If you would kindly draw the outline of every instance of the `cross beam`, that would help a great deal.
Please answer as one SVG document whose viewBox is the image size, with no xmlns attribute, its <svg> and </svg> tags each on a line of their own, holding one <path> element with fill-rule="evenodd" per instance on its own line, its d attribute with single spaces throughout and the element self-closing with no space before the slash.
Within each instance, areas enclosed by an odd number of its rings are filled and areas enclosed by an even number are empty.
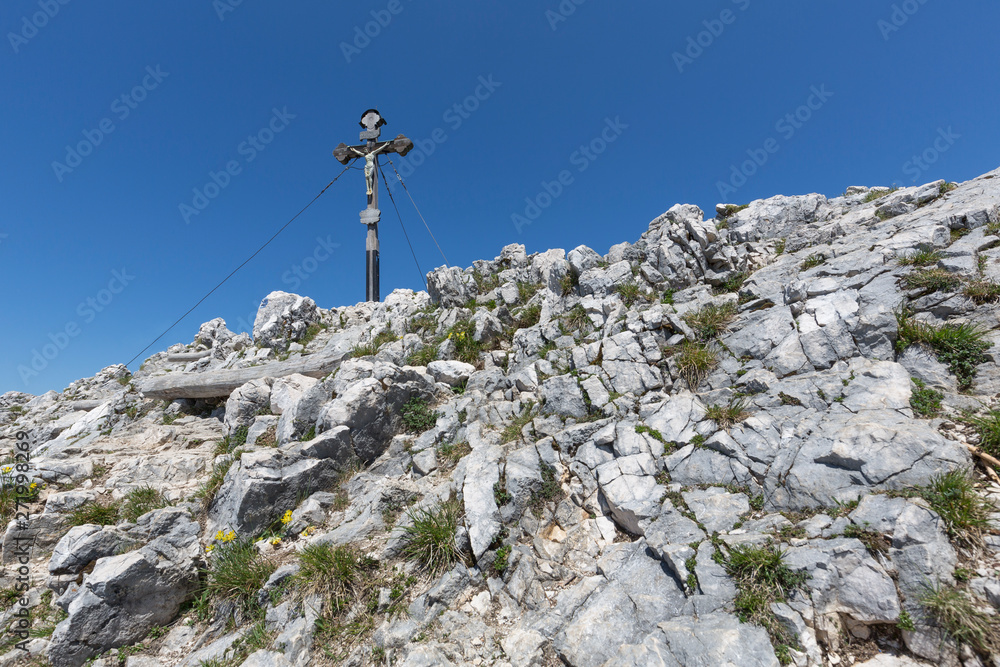
<svg viewBox="0 0 1000 667">
<path fill-rule="evenodd" d="M 366 301 L 375 302 L 380 301 L 379 276 L 379 254 L 378 223 L 380 219 L 380 211 L 378 207 L 378 180 L 377 157 L 380 153 L 397 153 L 403 157 L 414 147 L 413 141 L 401 134 L 391 141 L 379 142 L 381 127 L 387 123 L 375 109 L 368 109 L 362 116 L 360 124 L 364 129 L 360 134 L 360 139 L 367 143 L 357 146 L 348 146 L 343 143 L 339 144 L 333 152 L 334 157 L 343 165 L 347 165 L 354 159 L 365 158 L 365 175 L 367 188 L 368 206 L 360 215 L 362 224 L 367 225 L 366 250 Z"/>
</svg>

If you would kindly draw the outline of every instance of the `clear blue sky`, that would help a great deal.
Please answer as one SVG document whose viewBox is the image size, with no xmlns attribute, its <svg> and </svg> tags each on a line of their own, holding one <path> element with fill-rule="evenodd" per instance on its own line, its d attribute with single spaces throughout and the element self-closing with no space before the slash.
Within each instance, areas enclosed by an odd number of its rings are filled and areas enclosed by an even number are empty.
<svg viewBox="0 0 1000 667">
<path fill-rule="evenodd" d="M 531 252 L 587 244 L 603 254 L 615 242 L 636 240 L 652 219 L 679 201 L 711 210 L 721 199 L 739 203 L 776 194 L 839 194 L 848 186 L 968 179 L 1000 165 L 998 76 L 1000 4 L 962 0 L 783 2 L 721 0 L 693 3 L 587 0 L 291 2 L 184 0 L 168 3 L 66 0 L 5 0 L 0 9 L 0 88 L 5 92 L 0 130 L 0 265 L 5 286 L 0 330 L 0 389 L 43 393 L 132 357 L 263 243 L 342 169 L 330 153 L 339 142 L 357 143 L 361 111 L 376 106 L 389 121 L 383 135 L 407 134 L 419 144 L 407 163 L 408 185 L 452 264 L 464 267 L 517 241 Z M 246 329 L 264 295 L 277 288 L 309 295 L 325 308 L 355 303 L 364 299 L 363 175 L 352 170 L 272 244 L 145 355 L 192 339 L 200 323 L 221 315 L 236 330 Z M 396 287 L 423 288 L 391 204 L 382 194 L 382 295 Z M 424 272 L 444 263 L 404 195 L 397 200 Z M 762 162 L 745 181 L 732 171 L 754 155 Z M 208 187 L 212 200 L 195 200 L 214 174 L 225 187 Z M 720 196 L 720 180 L 739 187 Z M 911 161 L 926 151 L 933 165 Z M 184 216 L 181 204 L 204 209 Z M 531 211 L 526 197 L 546 207 Z"/>
</svg>

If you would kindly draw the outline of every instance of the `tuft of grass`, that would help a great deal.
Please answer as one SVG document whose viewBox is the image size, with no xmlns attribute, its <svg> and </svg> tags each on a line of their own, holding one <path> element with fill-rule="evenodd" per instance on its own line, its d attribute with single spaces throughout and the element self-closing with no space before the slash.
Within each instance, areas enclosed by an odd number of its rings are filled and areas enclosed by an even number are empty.
<svg viewBox="0 0 1000 667">
<path fill-rule="evenodd" d="M 750 204 L 740 205 L 735 205 L 729 204 L 724 207 L 722 211 L 717 213 L 717 217 L 719 221 L 725 221 L 740 212 L 748 208 Z"/>
<path fill-rule="evenodd" d="M 761 545 L 741 545 L 732 547 L 722 565 L 733 579 L 738 591 L 733 606 L 741 622 L 757 624 L 767 631 L 777 652 L 780 647 L 785 647 L 784 653 L 787 657 L 787 648 L 798 646 L 795 638 L 776 618 L 770 608 L 771 604 L 785 601 L 794 589 L 803 585 L 807 577 L 805 572 L 793 572 L 784 563 L 784 553 L 771 543 Z"/>
<path fill-rule="evenodd" d="M 525 303 L 531 299 L 540 289 L 540 285 L 539 284 L 524 282 L 517 282 L 518 296 L 520 302 Z"/>
<path fill-rule="evenodd" d="M 378 350 L 373 344 L 358 344 L 352 347 L 351 354 L 351 358 L 360 358 L 368 356 L 374 356 Z"/>
<path fill-rule="evenodd" d="M 739 292 L 743 285 L 750 275 L 748 272 L 737 272 L 732 274 L 722 284 L 712 289 L 715 294 L 734 293 Z"/>
<path fill-rule="evenodd" d="M 560 288 L 563 296 L 567 296 L 573 293 L 579 285 L 579 273 L 571 267 L 567 272 L 560 280 Z"/>
<path fill-rule="evenodd" d="M 963 590 L 940 583 L 934 586 L 928 586 L 926 592 L 920 597 L 920 603 L 929 614 L 945 631 L 957 643 L 966 645 L 982 655 L 996 654 L 1000 649 L 1000 620 L 994 615 L 985 613 Z"/>
<path fill-rule="evenodd" d="M 745 397 L 733 397 L 727 406 L 712 405 L 707 408 L 705 417 L 715 422 L 720 429 L 728 431 L 734 425 L 748 418 L 751 414 L 747 408 L 749 404 Z"/>
<path fill-rule="evenodd" d="M 783 405 L 803 406 L 801 400 L 793 396 L 788 395 L 783 392 L 779 392 L 778 397 Z"/>
<path fill-rule="evenodd" d="M 203 509 L 207 510 L 211 504 L 222 485 L 228 472 L 236 460 L 243 451 L 237 450 L 221 461 L 213 465 L 212 473 L 208 480 L 201 486 L 195 494 L 195 497 L 201 499 Z"/>
<path fill-rule="evenodd" d="M 959 390 L 966 391 L 971 388 L 973 379 L 977 372 L 977 366 L 989 360 L 984 352 L 993 345 L 985 340 L 986 331 L 977 325 L 947 323 L 937 326 L 917 321 L 904 306 L 896 311 L 898 334 L 896 347 L 899 352 L 914 344 L 922 344 L 932 349 L 939 361 L 948 365 L 949 371 L 956 377 Z"/>
<path fill-rule="evenodd" d="M 665 444 L 666 442 L 661 432 L 644 424 L 637 424 L 635 427 L 635 432 L 641 434 L 647 434 L 660 442 Z"/>
<path fill-rule="evenodd" d="M 326 602 L 328 612 L 335 616 L 348 609 L 360 596 L 368 572 L 378 565 L 373 559 L 362 557 L 355 547 L 348 545 L 338 546 L 328 543 L 314 543 L 305 547 L 299 554 L 300 569 L 296 576 L 297 587 L 304 593 L 321 595 Z"/>
<path fill-rule="evenodd" d="M 966 282 L 963 292 L 964 295 L 978 305 L 997 303 L 1000 299 L 1000 284 L 984 279 L 977 279 Z"/>
<path fill-rule="evenodd" d="M 515 417 L 504 429 L 501 434 L 501 443 L 503 444 L 520 439 L 522 430 L 528 423 L 532 421 L 537 414 L 537 410 L 535 404 L 529 401 L 524 408 L 521 415 Z"/>
<path fill-rule="evenodd" d="M 957 188 L 958 184 L 954 182 L 945 182 L 940 185 L 939 190 L 939 194 L 943 195 Z"/>
<path fill-rule="evenodd" d="M 78 526 L 88 524 L 103 525 L 117 525 L 121 506 L 119 502 L 111 501 L 92 501 L 82 505 L 70 512 L 69 519 L 70 526 Z"/>
<path fill-rule="evenodd" d="M 970 414 L 962 420 L 971 425 L 979 436 L 979 442 L 978 447 L 983 451 L 995 457 L 1000 458 L 1000 411 L 992 410 L 982 415 Z"/>
<path fill-rule="evenodd" d="M 925 418 L 932 418 L 938 415 L 941 410 L 941 404 L 943 397 L 943 393 L 927 388 L 925 383 L 917 378 L 911 378 L 916 388 L 911 391 L 910 405 L 916 415 Z"/>
<path fill-rule="evenodd" d="M 887 542 L 886 537 L 882 534 L 868 528 L 867 525 L 863 527 L 856 524 L 850 524 L 842 531 L 845 537 L 857 539 L 863 543 L 868 551 L 873 557 L 884 556 L 888 555 Z"/>
<path fill-rule="evenodd" d="M 951 538 L 972 548 L 982 546 L 982 535 L 990 530 L 990 516 L 998 509 L 995 504 L 976 490 L 971 471 L 957 469 L 932 477 L 928 486 L 918 488 L 918 492 L 942 519 Z"/>
<path fill-rule="evenodd" d="M 801 266 L 802 271 L 808 270 L 824 264 L 827 260 L 826 256 L 820 253 L 809 254 Z"/>
<path fill-rule="evenodd" d="M 786 239 L 782 238 L 776 242 L 775 246 L 775 250 L 776 256 L 780 256 L 784 253 L 786 246 Z"/>
<path fill-rule="evenodd" d="M 435 345 L 427 345 L 409 355 L 406 361 L 406 365 L 415 366 L 426 366 L 438 359 L 437 348 Z"/>
<path fill-rule="evenodd" d="M 441 444 L 438 449 L 439 453 L 449 462 L 453 465 L 458 463 L 461 459 L 472 451 L 467 441 L 453 443 Z"/>
<path fill-rule="evenodd" d="M 205 591 L 209 598 L 219 601 L 234 601 L 245 611 L 251 611 L 258 605 L 256 595 L 277 567 L 264 558 L 254 545 L 252 539 L 238 539 L 231 542 L 220 544 L 212 553 L 210 568 L 206 572 Z"/>
<path fill-rule="evenodd" d="M 731 302 L 727 302 L 720 305 L 713 303 L 707 304 L 696 312 L 685 314 L 684 319 L 687 324 L 692 327 L 702 340 L 710 340 L 718 337 L 725 331 L 735 318 L 737 313 L 737 306 Z"/>
<path fill-rule="evenodd" d="M 130 522 L 134 522 L 141 516 L 151 511 L 169 506 L 171 504 L 161 492 L 147 485 L 130 490 L 124 499 L 121 507 L 120 514 L 123 519 Z"/>
<path fill-rule="evenodd" d="M 519 329 L 528 328 L 537 324 L 540 320 L 541 310 L 541 306 L 536 303 L 519 309 L 514 316 L 514 328 Z"/>
<path fill-rule="evenodd" d="M 934 268 L 932 269 L 920 269 L 908 274 L 901 279 L 903 287 L 910 290 L 920 290 L 927 293 L 956 291 L 962 284 L 962 277 L 942 269 Z"/>
<path fill-rule="evenodd" d="M 696 391 L 701 382 L 705 379 L 717 363 L 717 355 L 715 351 L 703 343 L 694 343 L 686 341 L 680 345 L 680 352 L 675 356 L 679 374 L 687 383 L 691 391 Z"/>
<path fill-rule="evenodd" d="M 407 431 L 413 433 L 422 433 L 435 425 L 437 419 L 440 415 L 430 409 L 426 400 L 418 396 L 414 396 L 409 399 L 400 410 L 400 412 L 404 425 Z"/>
<path fill-rule="evenodd" d="M 317 336 L 321 332 L 329 328 L 328 325 L 320 323 L 315 323 L 308 326 L 305 333 L 298 341 L 303 347 L 307 347 Z"/>
<path fill-rule="evenodd" d="M 630 307 L 637 302 L 640 297 L 640 293 L 638 284 L 631 280 L 627 282 L 621 283 L 615 286 L 615 291 L 619 296 L 626 307 Z"/>
<path fill-rule="evenodd" d="M 894 186 L 887 190 L 873 190 L 868 193 L 863 200 L 864 203 L 869 203 L 885 197 L 894 192 L 898 191 L 898 187 Z"/>
<path fill-rule="evenodd" d="M 675 290 L 671 289 L 668 289 L 663 292 L 661 299 L 662 304 L 670 305 L 674 305 Z"/>
<path fill-rule="evenodd" d="M 941 253 L 936 250 L 919 250 L 911 255 L 902 256 L 897 258 L 897 263 L 902 266 L 908 266 L 927 267 L 935 264 L 942 259 Z"/>
<path fill-rule="evenodd" d="M 411 524 L 404 527 L 406 545 L 402 552 L 404 556 L 416 561 L 432 576 L 436 576 L 458 561 L 464 561 L 464 556 L 458 549 L 455 538 L 460 516 L 461 504 L 456 500 L 452 499 L 433 509 L 420 508 L 409 512 Z"/>
<path fill-rule="evenodd" d="M 566 325 L 569 330 L 573 332 L 585 332 L 592 324 L 585 308 L 581 304 L 577 304 L 563 316 Z"/>
<path fill-rule="evenodd" d="M 538 492 L 533 492 L 530 505 L 535 509 L 539 509 L 549 502 L 557 501 L 563 497 L 563 491 L 556 474 L 556 468 L 543 461 L 541 464 L 542 485 Z"/>
</svg>

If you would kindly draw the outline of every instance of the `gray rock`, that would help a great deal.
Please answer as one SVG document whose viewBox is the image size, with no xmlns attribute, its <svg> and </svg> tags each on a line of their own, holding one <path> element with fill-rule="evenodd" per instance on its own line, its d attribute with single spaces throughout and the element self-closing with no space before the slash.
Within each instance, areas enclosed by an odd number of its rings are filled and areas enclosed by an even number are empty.
<svg viewBox="0 0 1000 667">
<path fill-rule="evenodd" d="M 231 394 L 226 403 L 226 413 L 223 426 L 225 435 L 231 435 L 241 428 L 249 429 L 258 415 L 270 409 L 272 379 L 257 379 L 248 382 L 237 389 Z"/>
<path fill-rule="evenodd" d="M 498 463 L 502 455 L 499 446 L 485 446 L 474 450 L 465 459 L 467 467 L 463 491 L 466 519 L 472 550 L 478 560 L 486 551 L 501 528 L 499 509 L 496 504 L 493 487 L 499 480 L 499 468 Z"/>
<path fill-rule="evenodd" d="M 442 382 L 454 387 L 460 386 L 468 382 L 469 377 L 476 371 L 476 368 L 470 364 L 452 360 L 440 360 L 431 362 L 427 367 L 427 370 L 434 378 L 436 382 Z"/>
<path fill-rule="evenodd" d="M 289 343 L 296 341 L 304 336 L 309 326 L 319 321 L 319 311 L 313 299 L 279 291 L 270 293 L 262 302 L 256 316 L 253 329 L 253 340 L 258 346 L 280 350 L 286 349 Z"/>
<path fill-rule="evenodd" d="M 542 383 L 540 394 L 544 402 L 545 412 L 580 419 L 586 417 L 588 410 L 582 392 L 576 378 L 570 375 L 561 375 L 549 379 Z"/>
<path fill-rule="evenodd" d="M 281 415 L 298 403 L 307 392 L 319 383 L 318 379 L 309 377 L 299 374 L 295 374 L 275 379 L 271 388 L 270 409 L 274 415 Z"/>
<path fill-rule="evenodd" d="M 124 535 L 115 529 L 88 524 L 71 528 L 56 546 L 49 562 L 49 573 L 53 575 L 78 574 L 97 559 L 114 555 L 120 549 L 132 542 Z"/>
<path fill-rule="evenodd" d="M 603 663 L 603 667 L 716 667 L 722 665 L 738 665 L 742 667 L 776 667 L 780 664 L 775 655 L 766 631 L 759 627 L 740 623 L 736 617 L 729 614 L 713 613 L 694 618 L 686 617 L 663 622 L 639 644 L 623 645 L 613 658 Z"/>
<path fill-rule="evenodd" d="M 683 497 L 688 506 L 694 513 L 697 519 L 709 533 L 729 531 L 742 515 L 750 511 L 749 501 L 746 495 L 741 493 L 735 494 L 728 493 L 723 488 L 712 487 L 702 490 L 695 490 L 683 493 Z"/>
<path fill-rule="evenodd" d="M 85 578 L 81 590 L 67 607 L 68 617 L 57 625 L 51 639 L 48 656 L 54 667 L 78 667 L 88 659 L 109 649 L 132 644 L 143 638 L 152 627 L 168 625 L 176 616 L 182 603 L 188 600 L 198 587 L 198 566 L 192 555 L 196 548 L 185 551 L 176 549 L 164 539 L 160 539 L 136 551 L 98 560 L 92 572 Z"/>
<path fill-rule="evenodd" d="M 240 535 L 256 535 L 287 510 L 294 508 L 301 497 L 314 491 L 331 488 L 337 479 L 337 467 L 332 459 L 318 459 L 306 458 L 296 453 L 277 450 L 266 450 L 257 452 L 244 453 L 228 472 L 208 511 L 207 532 L 212 535 L 218 530 L 234 530 Z"/>
<path fill-rule="evenodd" d="M 471 278 L 465 276 L 459 267 L 441 267 L 428 273 L 427 278 L 428 289 L 432 302 L 446 308 L 450 308 L 462 306 L 472 298 L 475 293 Z"/>
</svg>

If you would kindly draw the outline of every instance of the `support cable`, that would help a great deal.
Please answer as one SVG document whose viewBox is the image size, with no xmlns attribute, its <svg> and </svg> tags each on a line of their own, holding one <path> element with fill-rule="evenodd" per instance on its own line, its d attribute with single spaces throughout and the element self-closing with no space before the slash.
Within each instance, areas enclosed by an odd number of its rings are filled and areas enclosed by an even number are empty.
<svg viewBox="0 0 1000 667">
<path fill-rule="evenodd" d="M 444 260 L 446 265 L 450 265 L 440 246 L 437 241 L 408 190 L 405 183 L 396 168 L 390 157 L 387 154 L 386 157 L 391 165 L 398 179 L 406 192 L 429 234 L 437 247 Z"/>
<path fill-rule="evenodd" d="M 404 226 L 401 217 L 398 207 L 395 203 L 391 190 L 387 185 L 386 190 L 397 214 L 403 232 L 411 251 L 412 255 L 421 278 L 421 282 L 425 285 L 425 290 L 428 289 L 427 286 L 425 275 L 420 266 L 414 250 Z M 383 181 L 387 183 L 384 172 L 382 169 L 381 164 L 377 163 L 378 169 L 382 177 Z"/>
<path fill-rule="evenodd" d="M 335 183 L 352 167 L 348 166 L 326 186 L 302 209 L 286 223 L 248 258 L 238 266 L 192 307 L 165 330 L 155 339 L 125 364 L 127 366 L 132 363 L 174 328 L 247 264 L 265 249 L 269 245 L 289 226 L 309 208 Z"/>
</svg>

